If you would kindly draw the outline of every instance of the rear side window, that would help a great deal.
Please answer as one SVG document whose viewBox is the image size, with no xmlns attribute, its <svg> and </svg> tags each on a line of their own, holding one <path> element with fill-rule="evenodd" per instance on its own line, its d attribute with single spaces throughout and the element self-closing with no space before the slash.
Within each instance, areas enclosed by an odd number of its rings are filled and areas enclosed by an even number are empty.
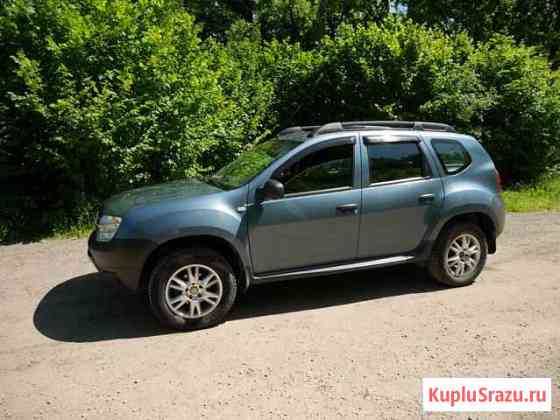
<svg viewBox="0 0 560 420">
<path fill-rule="evenodd" d="M 464 169 L 471 163 L 471 159 L 467 152 L 459 142 L 452 140 L 432 140 L 432 145 L 442 166 L 447 174 L 455 174 L 462 171 Z"/>
<path fill-rule="evenodd" d="M 423 177 L 429 174 L 423 155 L 416 142 L 396 142 L 392 143 L 383 143 L 371 144 L 367 146 L 369 163 L 369 182 L 372 183 L 384 182 Z"/>
</svg>

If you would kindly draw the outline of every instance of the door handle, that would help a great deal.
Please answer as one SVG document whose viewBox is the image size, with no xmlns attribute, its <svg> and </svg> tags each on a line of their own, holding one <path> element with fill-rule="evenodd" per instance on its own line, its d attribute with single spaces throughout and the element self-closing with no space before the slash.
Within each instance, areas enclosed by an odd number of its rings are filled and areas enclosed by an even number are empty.
<svg viewBox="0 0 560 420">
<path fill-rule="evenodd" d="M 353 203 L 352 204 L 348 204 L 340 205 L 336 207 L 336 212 L 337 214 L 346 215 L 351 214 L 356 215 L 358 212 L 358 205 Z"/>
<path fill-rule="evenodd" d="M 419 196 L 419 202 L 422 203 L 429 203 L 434 201 L 435 197 L 435 195 L 430 193 L 431 194 L 423 194 Z"/>
</svg>

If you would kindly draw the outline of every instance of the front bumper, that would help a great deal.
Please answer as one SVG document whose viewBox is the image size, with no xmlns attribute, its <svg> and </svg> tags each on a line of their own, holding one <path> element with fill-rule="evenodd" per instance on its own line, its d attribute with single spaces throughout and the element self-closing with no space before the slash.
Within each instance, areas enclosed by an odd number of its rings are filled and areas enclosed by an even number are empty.
<svg viewBox="0 0 560 420">
<path fill-rule="evenodd" d="M 157 244 L 149 240 L 137 239 L 114 239 L 108 242 L 97 242 L 95 231 L 90 236 L 88 242 L 88 256 L 98 271 L 108 272 L 114 274 L 124 286 L 131 290 L 136 291 L 140 286 L 140 281 L 143 267 L 146 260 L 152 251 L 156 248 Z"/>
</svg>

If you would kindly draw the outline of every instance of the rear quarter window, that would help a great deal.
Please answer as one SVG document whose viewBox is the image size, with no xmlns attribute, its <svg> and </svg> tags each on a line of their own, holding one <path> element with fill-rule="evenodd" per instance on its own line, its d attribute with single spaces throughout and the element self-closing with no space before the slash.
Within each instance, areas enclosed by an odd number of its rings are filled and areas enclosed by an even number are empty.
<svg viewBox="0 0 560 420">
<path fill-rule="evenodd" d="M 470 156 L 466 150 L 458 141 L 439 139 L 437 140 L 432 140 L 431 144 L 446 174 L 455 174 L 464 170 L 471 162 Z"/>
</svg>

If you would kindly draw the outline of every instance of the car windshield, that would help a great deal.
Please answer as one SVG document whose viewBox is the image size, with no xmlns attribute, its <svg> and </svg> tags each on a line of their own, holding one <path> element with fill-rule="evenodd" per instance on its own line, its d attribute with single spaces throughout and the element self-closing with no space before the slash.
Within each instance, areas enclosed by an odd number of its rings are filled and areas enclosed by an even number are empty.
<svg viewBox="0 0 560 420">
<path fill-rule="evenodd" d="M 208 182 L 224 189 L 233 189 L 245 184 L 267 167 L 271 163 L 291 150 L 301 143 L 293 141 L 286 141 L 270 140 L 259 144 L 258 144 L 242 153 L 233 161 L 219 170 L 216 174 L 207 178 Z"/>
</svg>

